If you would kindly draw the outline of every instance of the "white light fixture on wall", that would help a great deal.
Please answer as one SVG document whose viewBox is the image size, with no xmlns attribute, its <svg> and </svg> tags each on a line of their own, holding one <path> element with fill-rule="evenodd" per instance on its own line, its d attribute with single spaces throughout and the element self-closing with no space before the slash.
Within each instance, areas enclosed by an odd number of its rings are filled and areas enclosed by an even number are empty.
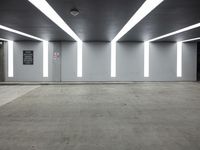
<svg viewBox="0 0 200 150">
<path fill-rule="evenodd" d="M 146 0 L 143 4 L 138 10 L 130 19 L 120 31 L 114 38 L 111 43 L 111 77 L 116 77 L 116 42 L 128 32 L 143 19 L 159 5 L 165 0 Z"/>
<path fill-rule="evenodd" d="M 5 41 L 8 42 L 8 76 L 9 78 L 13 78 L 14 76 L 14 66 L 13 68 L 14 64 L 14 56 L 13 52 L 14 54 L 13 41 L 7 40 L 9 39 L 0 38 L 1 41 Z"/>
<path fill-rule="evenodd" d="M 78 41 L 80 42 L 77 42 L 77 77 L 82 77 L 82 41 Z"/>
<path fill-rule="evenodd" d="M 177 77 L 180 77 L 178 78 L 182 77 L 182 42 L 177 42 Z"/>
<path fill-rule="evenodd" d="M 163 35 L 153 39 L 149 40 L 149 42 L 151 42 L 165 38 L 171 36 L 184 32 L 194 29 L 200 27 L 200 23 L 198 23 L 193 25 L 192 25 L 181 29 L 167 34 Z"/>
<path fill-rule="evenodd" d="M 149 54 L 150 44 L 147 40 L 147 42 L 144 42 L 144 77 L 149 77 Z"/>
<path fill-rule="evenodd" d="M 116 43 L 117 42 L 113 41 L 111 43 L 111 77 L 116 77 Z"/>
<path fill-rule="evenodd" d="M 13 41 L 8 41 L 8 77 L 12 78 L 13 76 L 14 78 L 14 72 L 13 69 L 14 71 L 13 65 L 14 61 L 13 63 L 13 52 L 14 54 L 13 45 Z"/>
<path fill-rule="evenodd" d="M 43 41 L 43 77 L 48 77 L 48 41 Z"/>
</svg>

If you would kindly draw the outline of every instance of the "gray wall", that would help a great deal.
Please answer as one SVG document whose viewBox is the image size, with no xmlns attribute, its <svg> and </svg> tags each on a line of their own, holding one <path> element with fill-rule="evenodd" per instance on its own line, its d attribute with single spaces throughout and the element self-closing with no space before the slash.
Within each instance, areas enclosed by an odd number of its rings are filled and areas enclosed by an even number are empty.
<svg viewBox="0 0 200 150">
<path fill-rule="evenodd" d="M 62 42 L 61 45 L 61 49 L 62 53 L 61 58 L 61 81 L 74 81 L 78 80 L 77 75 L 77 43 L 75 42 Z"/>
<path fill-rule="evenodd" d="M 143 81 L 144 79 L 144 44 L 142 43 L 124 42 L 120 43 L 117 43 L 116 58 L 116 76 L 117 74 L 116 80 L 123 81 Z"/>
<path fill-rule="evenodd" d="M 110 43 L 96 42 L 94 43 L 83 43 L 83 80 L 86 81 L 108 81 L 111 79 L 110 74 L 110 63 L 111 53 L 110 48 L 111 50 L 111 45 Z"/>
<path fill-rule="evenodd" d="M 153 81 L 176 81 L 177 79 L 176 67 L 177 65 L 177 52 L 176 47 L 177 47 L 176 43 L 151 43 L 150 46 L 149 60 L 150 60 L 149 64 L 150 64 L 149 70 L 149 74 L 150 76 L 148 80 Z"/>
<path fill-rule="evenodd" d="M 195 43 L 183 43 L 183 55 L 182 53 L 183 65 L 182 63 L 183 68 L 182 71 L 183 75 L 181 80 L 190 81 L 198 80 L 197 79 L 197 44 Z"/>
<path fill-rule="evenodd" d="M 6 81 L 196 81 L 196 62 L 197 50 L 196 43 L 191 43 L 183 44 L 183 78 L 176 78 L 176 43 L 150 43 L 150 78 L 143 78 L 144 72 L 144 44 L 141 42 L 123 42 L 117 43 L 117 64 L 116 62 L 117 78 L 110 78 L 110 67 L 111 47 L 110 43 L 106 42 L 83 42 L 83 78 L 76 78 L 77 72 L 77 42 L 50 42 L 49 47 L 49 78 L 42 78 L 42 73 L 43 67 L 42 62 L 43 55 L 41 42 L 14 42 L 14 78 L 7 78 L 7 72 L 6 75 Z M 34 66 L 24 66 L 22 63 L 22 50 L 28 50 L 34 50 Z M 56 59 L 52 59 L 55 52 L 59 53 L 61 55 Z M 6 58 L 6 68 L 7 66 L 7 57 Z"/>
</svg>

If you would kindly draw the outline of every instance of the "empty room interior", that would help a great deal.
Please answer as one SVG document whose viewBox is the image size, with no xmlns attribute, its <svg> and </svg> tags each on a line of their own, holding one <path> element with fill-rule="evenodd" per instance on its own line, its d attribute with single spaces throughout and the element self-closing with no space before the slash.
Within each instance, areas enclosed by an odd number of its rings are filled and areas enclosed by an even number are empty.
<svg viewBox="0 0 200 150">
<path fill-rule="evenodd" d="M 195 0 L 1 0 L 0 7 L 0 150 L 200 150 L 200 17 L 200 0 Z"/>
</svg>

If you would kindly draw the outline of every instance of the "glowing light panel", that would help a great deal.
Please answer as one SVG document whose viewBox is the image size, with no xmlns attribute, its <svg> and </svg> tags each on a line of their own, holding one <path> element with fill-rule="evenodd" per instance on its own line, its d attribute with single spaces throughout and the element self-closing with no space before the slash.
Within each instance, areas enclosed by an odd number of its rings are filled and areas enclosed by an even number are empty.
<svg viewBox="0 0 200 150">
<path fill-rule="evenodd" d="M 144 77 L 149 77 L 149 51 L 150 47 L 149 42 L 144 42 Z"/>
<path fill-rule="evenodd" d="M 148 41 L 151 42 L 165 38 L 173 35 L 181 33 L 187 31 L 200 27 L 200 23 L 199 23 L 192 25 L 179 30 L 166 34 L 150 40 Z"/>
<path fill-rule="evenodd" d="M 0 29 L 8 31 L 14 33 L 27 37 L 31 38 L 36 40 L 43 41 L 43 39 L 33 36 L 29 34 L 27 34 L 23 32 L 13 29 L 10 28 L 2 25 L 0 25 Z"/>
<path fill-rule="evenodd" d="M 116 77 L 116 42 L 112 41 L 111 44 L 111 77 Z"/>
<path fill-rule="evenodd" d="M 182 42 L 177 42 L 177 77 L 182 77 Z"/>
<path fill-rule="evenodd" d="M 200 40 L 200 37 L 196 38 L 195 38 L 182 41 L 184 44 L 184 42 L 188 42 Z"/>
<path fill-rule="evenodd" d="M 43 77 L 48 77 L 48 41 L 43 41 Z"/>
<path fill-rule="evenodd" d="M 8 41 L 8 77 L 12 78 L 13 76 L 14 78 L 14 73 L 13 68 L 14 70 L 13 65 L 13 58 L 14 60 L 13 55 L 13 50 L 14 52 L 13 47 L 13 41 Z"/>
<path fill-rule="evenodd" d="M 77 42 L 77 77 L 82 77 L 82 41 L 78 41 L 80 42 Z"/>
</svg>

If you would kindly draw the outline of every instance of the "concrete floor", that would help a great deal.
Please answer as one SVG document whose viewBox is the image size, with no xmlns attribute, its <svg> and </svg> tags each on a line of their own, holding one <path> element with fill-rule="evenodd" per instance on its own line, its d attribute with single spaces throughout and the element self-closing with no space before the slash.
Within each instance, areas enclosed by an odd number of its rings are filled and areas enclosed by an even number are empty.
<svg viewBox="0 0 200 150">
<path fill-rule="evenodd" d="M 35 89 L 7 104 L 0 107 L 0 150 L 200 150 L 200 83 L 135 83 L 133 84 L 116 84 L 72 85 L 44 85 Z"/>
</svg>

